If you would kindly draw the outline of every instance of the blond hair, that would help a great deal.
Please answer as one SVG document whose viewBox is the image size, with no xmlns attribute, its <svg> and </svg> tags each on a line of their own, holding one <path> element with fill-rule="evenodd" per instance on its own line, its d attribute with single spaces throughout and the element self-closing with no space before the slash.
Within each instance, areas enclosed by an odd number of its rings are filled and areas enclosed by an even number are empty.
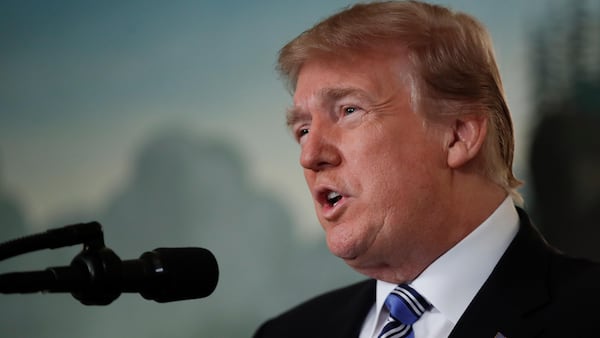
<svg viewBox="0 0 600 338">
<path fill-rule="evenodd" d="M 281 49 L 278 61 L 278 71 L 288 83 L 290 90 L 294 91 L 299 71 L 307 60 L 324 55 L 336 56 L 354 49 L 380 50 L 394 44 L 407 50 L 412 79 L 415 83 L 416 110 L 424 112 L 429 119 L 441 116 L 468 114 L 484 114 L 488 119 L 488 131 L 481 156 L 481 167 L 485 175 L 506 190 L 520 204 L 521 198 L 516 189 L 521 183 L 512 173 L 514 145 L 513 127 L 509 110 L 507 106 L 490 36 L 484 26 L 471 16 L 451 10 L 445 7 L 414 1 L 396 2 L 380 2 L 354 5 L 322 21 L 293 40 Z"/>
</svg>

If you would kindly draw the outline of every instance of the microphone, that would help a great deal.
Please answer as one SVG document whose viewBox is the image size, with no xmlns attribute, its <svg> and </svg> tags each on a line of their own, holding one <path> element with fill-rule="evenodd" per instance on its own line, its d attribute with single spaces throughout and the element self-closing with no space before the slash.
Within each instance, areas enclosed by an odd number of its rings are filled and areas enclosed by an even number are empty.
<svg viewBox="0 0 600 338">
<path fill-rule="evenodd" d="M 119 297 L 122 292 L 130 292 L 139 293 L 146 299 L 161 303 L 207 297 L 215 290 L 219 276 L 218 264 L 213 254 L 208 250 L 201 248 L 159 248 L 142 254 L 139 259 L 121 261 L 117 255 L 108 248 L 104 247 L 96 250 L 84 250 L 74 258 L 69 266 L 59 267 L 52 267 L 39 271 L 9 273 L 0 275 L 0 293 L 69 292 L 84 305 L 107 305 Z"/>
</svg>

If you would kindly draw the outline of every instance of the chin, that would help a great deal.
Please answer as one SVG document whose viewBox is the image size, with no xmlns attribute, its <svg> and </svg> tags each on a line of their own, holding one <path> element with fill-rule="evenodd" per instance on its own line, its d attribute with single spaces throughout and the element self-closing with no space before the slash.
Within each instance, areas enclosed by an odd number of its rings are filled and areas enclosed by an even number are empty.
<svg viewBox="0 0 600 338">
<path fill-rule="evenodd" d="M 358 258 L 361 251 L 358 245 L 353 241 L 336 239 L 334 236 L 327 236 L 327 244 L 329 249 L 332 254 L 346 261 L 354 261 Z"/>
<path fill-rule="evenodd" d="M 366 233 L 359 231 L 353 231 L 349 224 L 339 224 L 334 227 L 326 230 L 326 239 L 329 250 L 334 255 L 346 261 L 348 265 L 361 264 L 360 262 L 364 259 L 370 245 L 370 241 L 364 239 Z"/>
<path fill-rule="evenodd" d="M 355 252 L 356 250 L 352 248 L 347 248 L 342 246 L 336 245 L 332 245 L 328 244 L 328 247 L 331 253 L 337 257 L 342 259 L 348 263 L 350 261 L 355 261 L 358 257 L 358 256 Z"/>
</svg>

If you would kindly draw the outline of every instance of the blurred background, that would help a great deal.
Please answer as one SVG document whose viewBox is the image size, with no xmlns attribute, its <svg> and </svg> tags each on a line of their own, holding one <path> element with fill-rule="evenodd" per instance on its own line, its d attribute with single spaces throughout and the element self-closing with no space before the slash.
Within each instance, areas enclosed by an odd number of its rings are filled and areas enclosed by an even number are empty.
<svg viewBox="0 0 600 338">
<path fill-rule="evenodd" d="M 0 295 L 0 335 L 4 337 L 249 337 L 261 322 L 310 296 L 363 278 L 328 253 L 298 163 L 299 150 L 285 128 L 284 111 L 292 102 L 274 70 L 278 49 L 314 23 L 354 2 L 338 0 L 190 1 L 79 1 L 5 0 L 0 3 L 0 242 L 68 224 L 97 220 L 103 225 L 106 244 L 123 259 L 137 258 L 141 253 L 158 247 L 200 246 L 213 251 L 219 262 L 222 277 L 214 294 L 204 299 L 163 304 L 147 301 L 134 294 L 125 294 L 107 307 L 84 306 L 67 294 Z M 522 190 L 527 208 L 552 243 L 571 254 L 600 259 L 598 222 L 600 207 L 600 7 L 599 1 L 537 0 L 449 0 L 436 2 L 476 15 L 490 30 L 515 124 L 517 143 L 515 170 L 527 183 Z M 29 254 L 1 262 L 0 273 L 40 269 L 67 264 L 81 250 L 80 246 Z"/>
</svg>

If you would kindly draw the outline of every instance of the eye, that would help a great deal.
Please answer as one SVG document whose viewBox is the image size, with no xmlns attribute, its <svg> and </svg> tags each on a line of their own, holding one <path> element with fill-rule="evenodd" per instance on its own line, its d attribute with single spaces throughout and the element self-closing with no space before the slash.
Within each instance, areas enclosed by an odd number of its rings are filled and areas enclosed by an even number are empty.
<svg viewBox="0 0 600 338">
<path fill-rule="evenodd" d="M 298 129 L 297 128 L 296 135 L 295 134 L 296 138 L 299 141 L 301 138 L 309 133 L 309 128 L 303 127 Z"/>
<path fill-rule="evenodd" d="M 343 111 L 344 115 L 349 115 L 355 112 L 356 112 L 357 108 L 352 106 L 347 107 L 343 108 Z"/>
</svg>

